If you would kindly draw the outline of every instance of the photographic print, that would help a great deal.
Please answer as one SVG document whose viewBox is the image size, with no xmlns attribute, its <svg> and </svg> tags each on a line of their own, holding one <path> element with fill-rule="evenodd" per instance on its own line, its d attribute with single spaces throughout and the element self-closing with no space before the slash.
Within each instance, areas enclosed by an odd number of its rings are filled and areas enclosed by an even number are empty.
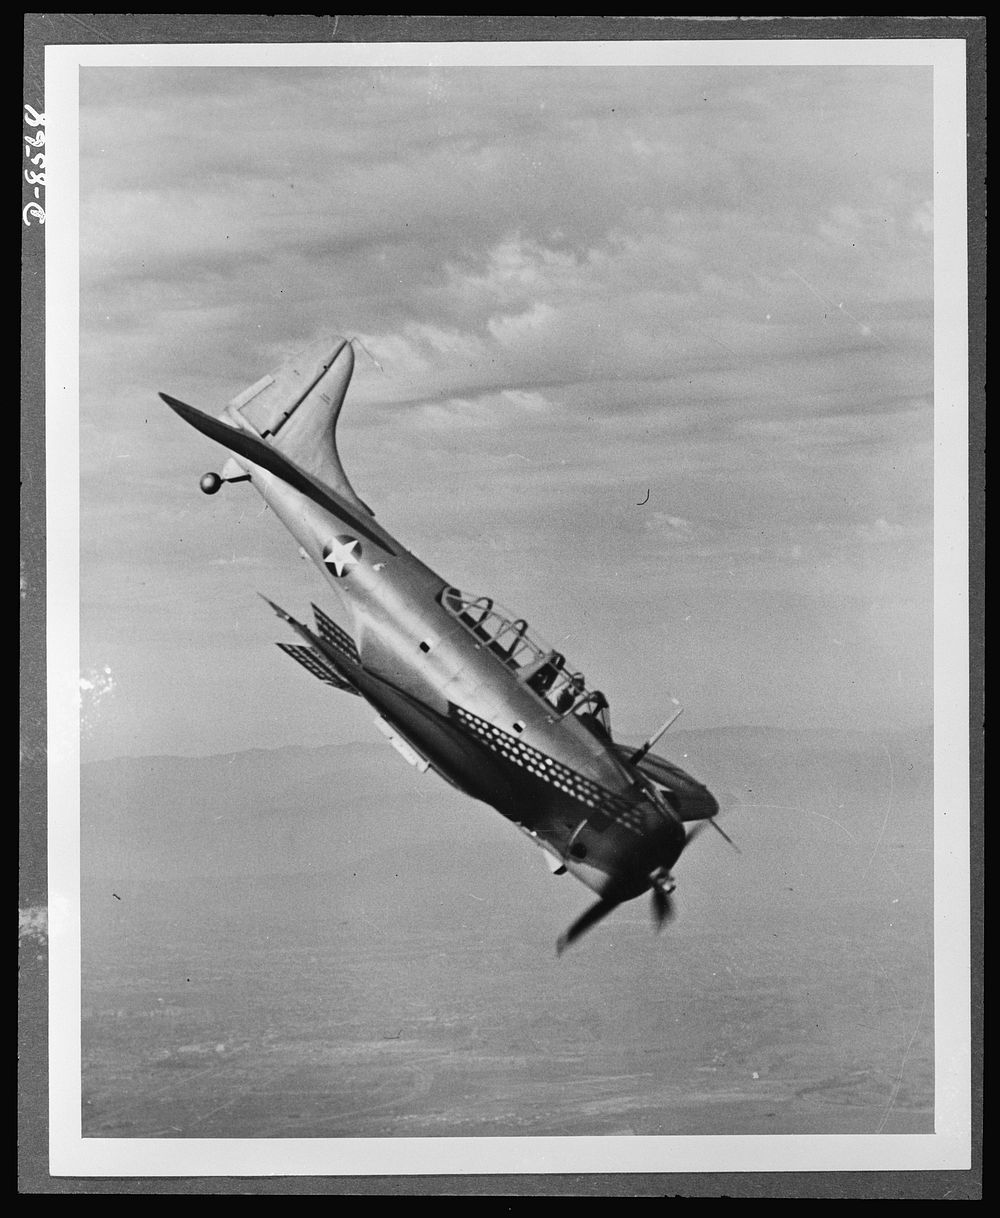
<svg viewBox="0 0 1000 1218">
<path fill-rule="evenodd" d="M 222 1140 L 279 1173 L 285 1146 L 325 1153 L 326 1171 L 419 1170 L 461 1144 L 468 1160 L 543 1171 L 554 1146 L 576 1170 L 695 1170 L 752 1138 L 758 1162 L 856 1167 L 872 1146 L 928 1149 L 955 1124 L 941 1096 L 935 938 L 942 788 L 934 750 L 952 732 L 936 712 L 936 658 L 935 529 L 965 529 L 941 511 L 940 479 L 965 452 L 942 432 L 940 309 L 940 63 L 896 42 L 881 56 L 834 51 L 738 55 L 708 42 L 686 55 L 664 43 L 570 55 L 560 48 L 379 49 L 159 48 L 81 56 L 69 107 L 77 120 L 79 575 L 78 1111 L 63 1105 L 78 1157 L 124 1174 L 225 1162 Z"/>
</svg>

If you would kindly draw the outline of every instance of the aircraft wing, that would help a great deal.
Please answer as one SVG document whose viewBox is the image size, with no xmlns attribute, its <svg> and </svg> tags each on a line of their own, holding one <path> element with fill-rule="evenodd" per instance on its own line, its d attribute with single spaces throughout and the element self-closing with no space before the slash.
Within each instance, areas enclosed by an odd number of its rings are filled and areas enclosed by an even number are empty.
<svg viewBox="0 0 1000 1218">
<path fill-rule="evenodd" d="M 357 688 L 343 677 L 326 658 L 309 645 L 282 643 L 278 642 L 277 646 L 320 680 L 336 688 L 356 695 L 360 694 Z"/>
<path fill-rule="evenodd" d="M 331 686 L 353 694 L 360 694 L 360 690 L 352 679 L 353 671 L 360 668 L 360 661 L 354 639 L 314 604 L 313 608 L 318 633 L 312 631 L 266 597 L 262 597 L 282 620 L 286 621 L 305 642 L 301 644 L 277 643 L 278 647 L 313 675 Z"/>
<path fill-rule="evenodd" d="M 321 639 L 351 663 L 357 665 L 361 663 L 356 644 L 350 635 L 317 606 L 313 602 L 312 607 L 317 628 Z"/>
</svg>

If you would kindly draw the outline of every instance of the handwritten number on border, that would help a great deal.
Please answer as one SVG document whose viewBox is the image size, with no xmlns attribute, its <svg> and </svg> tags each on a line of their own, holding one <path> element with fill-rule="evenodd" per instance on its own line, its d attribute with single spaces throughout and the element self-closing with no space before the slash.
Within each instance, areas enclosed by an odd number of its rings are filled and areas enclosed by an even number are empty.
<svg viewBox="0 0 1000 1218">
<path fill-rule="evenodd" d="M 24 170 L 25 183 L 32 188 L 33 198 L 22 208 L 22 218 L 25 225 L 30 226 L 33 220 L 37 220 L 40 225 L 45 223 L 45 213 L 40 201 L 41 190 L 46 184 L 45 168 L 46 160 L 45 153 L 35 151 L 45 145 L 45 130 L 38 130 L 34 135 L 24 134 L 25 155 L 36 169 Z M 24 103 L 24 124 L 31 128 L 42 128 L 45 122 L 45 114 L 37 112 L 30 104 Z"/>
</svg>

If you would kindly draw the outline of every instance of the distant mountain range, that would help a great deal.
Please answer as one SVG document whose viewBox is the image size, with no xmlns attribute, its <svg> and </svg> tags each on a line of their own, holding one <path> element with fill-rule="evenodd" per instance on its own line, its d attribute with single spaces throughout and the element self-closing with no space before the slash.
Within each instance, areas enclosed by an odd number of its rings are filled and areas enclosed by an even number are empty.
<svg viewBox="0 0 1000 1218">
<path fill-rule="evenodd" d="M 457 854 L 510 843 L 515 831 L 490 809 L 459 794 L 432 774 L 420 775 L 379 742 L 321 748 L 290 747 L 205 757 L 126 757 L 84 764 L 81 776 L 81 838 L 83 877 L 128 876 L 135 881 L 313 872 L 341 867 L 401 844 Z M 659 751 L 705 781 L 721 801 L 728 829 L 747 845 L 786 850 L 826 849 L 824 831 L 841 850 L 902 843 L 928 857 L 932 814 L 932 732 L 930 728 L 906 733 L 876 734 L 732 727 L 670 733 Z"/>
</svg>

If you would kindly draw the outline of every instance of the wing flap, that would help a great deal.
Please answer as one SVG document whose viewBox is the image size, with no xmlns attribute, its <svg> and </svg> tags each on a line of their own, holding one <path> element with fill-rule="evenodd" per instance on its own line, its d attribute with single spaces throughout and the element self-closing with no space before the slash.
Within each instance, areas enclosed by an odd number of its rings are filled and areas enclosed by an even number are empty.
<svg viewBox="0 0 1000 1218">
<path fill-rule="evenodd" d="M 348 633 L 329 617 L 316 605 L 312 604 L 315 621 L 320 636 L 324 641 L 342 654 L 350 661 L 355 664 L 360 664 L 360 659 L 355 642 Z"/>
<path fill-rule="evenodd" d="M 312 674 L 325 683 L 342 690 L 357 695 L 359 692 L 355 686 L 339 673 L 327 659 L 309 645 L 280 643 L 276 645 Z"/>
</svg>

